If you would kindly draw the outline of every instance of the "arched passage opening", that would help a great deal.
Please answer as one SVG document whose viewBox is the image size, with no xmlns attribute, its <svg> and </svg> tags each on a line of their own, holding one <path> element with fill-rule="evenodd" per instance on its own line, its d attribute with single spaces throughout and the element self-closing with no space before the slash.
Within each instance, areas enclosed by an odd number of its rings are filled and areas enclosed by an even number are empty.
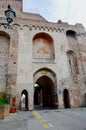
<svg viewBox="0 0 86 130">
<path fill-rule="evenodd" d="M 56 94 L 55 89 L 53 81 L 47 76 L 43 76 L 39 78 L 38 79 L 35 84 L 34 93 L 34 105 L 39 105 L 43 107 L 47 107 L 54 108 L 58 106 L 54 106 L 57 104 L 54 104 L 58 102 L 57 99 L 57 92 Z"/>
<path fill-rule="evenodd" d="M 25 90 L 23 90 L 21 94 L 21 110 L 23 111 L 27 111 L 28 109 L 28 92 Z"/>
<path fill-rule="evenodd" d="M 63 95 L 64 107 L 66 108 L 70 108 L 70 103 L 69 92 L 66 88 L 65 90 L 64 88 Z"/>
</svg>

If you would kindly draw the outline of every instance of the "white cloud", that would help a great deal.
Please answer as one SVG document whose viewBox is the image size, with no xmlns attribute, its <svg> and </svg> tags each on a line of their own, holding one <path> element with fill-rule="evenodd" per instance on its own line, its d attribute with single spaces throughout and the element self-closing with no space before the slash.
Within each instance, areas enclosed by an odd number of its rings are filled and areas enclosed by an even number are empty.
<svg viewBox="0 0 86 130">
<path fill-rule="evenodd" d="M 69 22 L 71 24 L 80 23 L 84 24 L 85 28 L 86 26 L 86 14 L 85 16 L 86 8 L 86 0 L 42 0 L 44 1 L 40 0 L 23 0 L 24 10 L 25 11 L 34 13 L 38 13 L 48 20 L 49 21 L 56 22 L 60 19 L 66 22 Z"/>
</svg>

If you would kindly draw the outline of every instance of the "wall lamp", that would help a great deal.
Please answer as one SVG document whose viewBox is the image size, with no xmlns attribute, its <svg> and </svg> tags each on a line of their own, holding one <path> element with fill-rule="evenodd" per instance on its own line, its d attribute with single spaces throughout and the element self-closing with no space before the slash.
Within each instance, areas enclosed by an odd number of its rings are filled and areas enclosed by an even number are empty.
<svg viewBox="0 0 86 130">
<path fill-rule="evenodd" d="M 5 11 L 5 15 L 6 17 L 7 23 L 0 23 L 0 26 L 9 27 L 10 25 L 10 23 L 12 23 L 14 18 L 16 17 L 16 14 L 10 6 L 11 5 L 8 5 L 8 9 Z"/>
</svg>

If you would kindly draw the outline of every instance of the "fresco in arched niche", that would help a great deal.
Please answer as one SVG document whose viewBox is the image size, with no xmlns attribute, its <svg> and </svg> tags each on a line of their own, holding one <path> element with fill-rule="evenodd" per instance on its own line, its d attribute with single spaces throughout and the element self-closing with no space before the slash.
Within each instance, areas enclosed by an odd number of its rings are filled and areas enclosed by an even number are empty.
<svg viewBox="0 0 86 130">
<path fill-rule="evenodd" d="M 36 58 L 50 58 L 50 59 L 54 58 L 54 52 L 53 41 L 52 41 L 50 36 L 50 39 L 48 35 L 47 37 L 47 35 L 43 33 L 43 34 L 40 35 L 40 34 L 36 36 L 35 37 L 33 40 L 33 57 Z"/>
<path fill-rule="evenodd" d="M 75 52 L 71 51 L 68 51 L 67 54 L 69 65 L 71 72 L 73 75 L 79 74 L 78 66 L 77 59 L 77 54 L 76 56 Z"/>
</svg>

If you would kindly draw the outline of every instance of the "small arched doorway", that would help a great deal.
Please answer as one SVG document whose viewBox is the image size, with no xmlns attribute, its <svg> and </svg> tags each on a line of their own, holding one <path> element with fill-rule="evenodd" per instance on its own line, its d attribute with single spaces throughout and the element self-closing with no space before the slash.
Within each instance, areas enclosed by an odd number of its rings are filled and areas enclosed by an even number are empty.
<svg viewBox="0 0 86 130">
<path fill-rule="evenodd" d="M 70 108 L 70 104 L 69 93 L 67 89 L 64 89 L 63 94 L 64 107 L 66 108 Z"/>
<path fill-rule="evenodd" d="M 25 90 L 23 90 L 21 94 L 21 110 L 24 111 L 28 111 L 28 92 Z"/>
<path fill-rule="evenodd" d="M 55 89 L 54 84 L 51 79 L 47 76 L 43 76 L 41 77 L 36 81 L 34 89 L 34 105 L 39 105 L 43 107 L 47 107 L 54 108 L 56 107 L 54 106 L 57 101 L 58 103 L 57 98 L 57 93 L 55 93 Z"/>
</svg>

